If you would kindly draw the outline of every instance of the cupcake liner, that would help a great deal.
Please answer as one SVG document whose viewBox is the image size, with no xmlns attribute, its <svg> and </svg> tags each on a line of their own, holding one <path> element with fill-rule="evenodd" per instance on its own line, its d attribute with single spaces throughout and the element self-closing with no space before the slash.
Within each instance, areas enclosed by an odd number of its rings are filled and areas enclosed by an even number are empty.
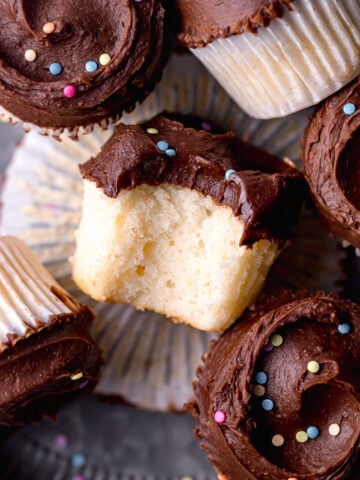
<svg viewBox="0 0 360 480">
<path fill-rule="evenodd" d="M 26 338 L 50 324 L 55 316 L 67 315 L 79 312 L 81 306 L 64 291 L 45 269 L 30 249 L 20 239 L 10 236 L 0 237 L 0 320 L 0 353 L 10 345 L 14 345 L 18 341 Z"/>
<path fill-rule="evenodd" d="M 256 35 L 247 32 L 224 39 L 217 39 L 203 48 L 192 49 L 193 53 L 197 56 L 221 84 L 232 98 L 249 114 L 257 118 L 270 118 L 283 116 L 315 104 L 327 97 L 345 85 L 360 73 L 360 0 L 350 0 L 341 3 L 336 0 L 300 0 L 294 3 L 294 10 L 285 12 L 283 18 L 274 20 L 265 28 L 259 28 Z"/>
<path fill-rule="evenodd" d="M 77 143 L 67 139 L 57 142 L 48 137 L 40 137 L 34 132 L 29 133 L 16 151 L 9 169 L 2 198 L 3 206 L 0 232 L 14 234 L 26 239 L 61 285 L 81 302 L 89 304 L 97 316 L 93 326 L 93 333 L 104 353 L 105 365 L 96 392 L 101 395 L 120 398 L 140 407 L 157 411 L 179 410 L 192 398 L 192 384 L 201 356 L 216 335 L 198 331 L 184 325 L 178 325 L 154 313 L 137 311 L 131 306 L 96 303 L 77 290 L 71 278 L 71 271 L 68 259 L 74 252 L 74 234 L 81 216 L 82 184 L 77 166 L 96 154 L 111 132 L 96 128 L 92 134 L 81 137 Z M 302 112 L 284 119 L 264 122 L 246 117 L 193 56 L 186 55 L 173 58 L 167 75 L 147 101 L 126 118 L 127 123 L 147 119 L 164 109 L 203 115 L 214 123 L 231 130 L 276 154 L 296 160 L 300 152 L 300 141 L 309 112 Z M 283 283 L 297 287 L 301 280 L 301 287 L 340 291 L 339 281 L 346 281 L 339 265 L 343 254 L 307 212 L 300 235 L 279 258 L 278 265 Z M 316 270 L 313 266 L 313 256 L 317 257 Z M 283 256 L 286 266 L 281 270 Z"/>
</svg>

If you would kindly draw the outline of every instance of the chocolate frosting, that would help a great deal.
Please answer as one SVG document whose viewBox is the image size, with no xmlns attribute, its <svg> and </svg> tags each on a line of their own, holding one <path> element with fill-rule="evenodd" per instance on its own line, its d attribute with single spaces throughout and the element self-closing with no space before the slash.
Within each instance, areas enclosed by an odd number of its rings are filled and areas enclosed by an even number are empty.
<svg viewBox="0 0 360 480">
<path fill-rule="evenodd" d="M 310 121 L 305 133 L 303 158 L 305 174 L 320 216 L 325 226 L 337 237 L 347 240 L 356 247 L 360 247 L 360 197 L 359 188 L 360 176 L 359 169 L 360 147 L 360 77 L 346 87 L 325 101 L 317 110 Z M 343 109 L 351 108 L 352 104 L 355 108 L 354 113 L 346 114 Z"/>
<path fill-rule="evenodd" d="M 116 117 L 121 111 L 132 109 L 136 101 L 145 98 L 159 79 L 165 58 L 164 49 L 164 12 L 159 0 L 148 0 L 140 2 L 132 0 L 88 0 L 84 2 L 64 0 L 3 0 L 0 5 L 0 103 L 9 111 L 22 120 L 44 127 L 69 128 L 96 123 L 108 117 Z M 60 75 L 52 75 L 49 71 L 49 65 L 56 62 L 60 63 L 64 69 Z M 77 91 L 73 98 L 67 98 L 62 91 L 66 85 L 74 85 Z M 97 62 L 99 69 L 92 73 L 85 72 L 85 64 L 89 61 Z M 25 61 L 26 50 L 35 50 L 37 57 L 35 61 Z M 50 34 L 44 34 L 43 27 L 48 22 L 55 24 L 55 31 Z M 111 61 L 105 66 L 100 65 L 99 58 L 104 53 L 110 55 Z"/>
<path fill-rule="evenodd" d="M 54 416 L 57 411 L 66 401 L 71 399 L 84 389 L 89 390 L 93 388 L 97 380 L 101 363 L 100 351 L 90 336 L 88 331 L 92 316 L 91 312 L 85 306 L 78 313 L 61 315 L 52 318 L 49 326 L 23 340 L 18 340 L 15 346 L 7 348 L 0 356 L 0 424 L 12 426 L 19 426 L 38 421 L 44 416 Z"/>
<path fill-rule="evenodd" d="M 305 292 L 290 293 L 283 292 L 248 314 L 221 337 L 204 357 L 204 365 L 198 369 L 198 382 L 194 385 L 195 395 L 194 413 L 199 422 L 197 433 L 202 439 L 202 446 L 218 473 L 230 480 L 312 480 L 340 480 L 348 477 L 356 467 L 360 452 L 360 307 L 349 301 L 320 292 L 310 295 Z M 309 426 L 315 426 L 319 432 L 318 436 L 303 443 L 296 441 L 296 434 L 300 431 L 306 431 Z M 264 396 L 255 396 L 256 376 L 259 372 L 267 373 Z M 317 373 L 312 373 L 307 369 L 310 361 L 318 362 L 320 369 Z M 281 435 L 285 441 L 282 446 L 274 446 L 272 440 L 274 435 Z M 283 343 L 275 348 L 270 342 L 274 335 L 281 335 Z M 225 412 L 225 422 L 217 423 L 213 415 L 218 411 Z M 264 399 L 273 400 L 273 409 L 264 410 L 261 404 Z M 339 324 L 349 324 L 350 332 L 346 334 L 338 332 Z M 329 426 L 336 424 L 340 430 L 330 435 Z"/>
<path fill-rule="evenodd" d="M 141 184 L 158 185 L 164 183 L 168 183 L 196 190 L 206 195 L 211 195 L 218 204 L 232 208 L 234 214 L 244 221 L 245 229 L 240 245 L 250 245 L 262 238 L 281 240 L 288 238 L 292 226 L 296 222 L 304 191 L 302 176 L 293 168 L 287 165 L 279 159 L 239 139 L 232 133 L 219 135 L 184 127 L 181 123 L 160 115 L 141 126 L 120 125 L 113 136 L 106 144 L 98 156 L 80 167 L 83 178 L 93 182 L 109 197 L 115 198 L 122 189 L 132 189 Z M 175 156 L 169 156 L 157 148 L 157 142 L 165 139 L 170 148 L 177 150 Z M 225 172 L 230 169 L 237 170 L 230 177 L 229 182 L 225 178 Z M 149 128 L 156 129 L 157 134 L 148 133 Z"/>
<path fill-rule="evenodd" d="M 174 2 L 176 6 L 171 8 L 176 9 L 178 38 L 180 42 L 190 48 L 202 47 L 219 38 L 224 38 L 245 32 L 249 32 L 256 33 L 259 27 L 266 27 L 270 23 L 272 19 L 282 17 L 285 9 L 292 9 L 293 0 L 209 0 L 205 2 L 202 0 L 168 0 L 168 2 Z"/>
</svg>

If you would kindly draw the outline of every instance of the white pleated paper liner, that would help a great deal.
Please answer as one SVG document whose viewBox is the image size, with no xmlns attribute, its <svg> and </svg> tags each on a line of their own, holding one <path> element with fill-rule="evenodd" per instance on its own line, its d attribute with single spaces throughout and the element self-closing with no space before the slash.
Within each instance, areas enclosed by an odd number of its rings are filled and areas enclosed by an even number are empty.
<svg viewBox="0 0 360 480">
<path fill-rule="evenodd" d="M 81 137 L 77 143 L 69 139 L 58 142 L 51 138 L 38 136 L 35 132 L 28 133 L 16 152 L 8 171 L 2 198 L 3 204 L 0 233 L 17 235 L 24 238 L 63 287 L 68 290 L 80 301 L 89 304 L 98 316 L 92 332 L 104 352 L 105 364 L 97 391 L 101 395 L 119 397 L 136 406 L 159 411 L 179 410 L 192 398 L 192 383 L 203 352 L 207 350 L 209 342 L 215 335 L 198 331 L 184 325 L 177 325 L 158 315 L 147 312 L 138 312 L 129 306 L 95 303 L 77 290 L 71 278 L 71 270 L 68 261 L 74 250 L 74 233 L 78 225 L 81 213 L 82 185 L 77 165 L 95 155 L 111 133 L 97 128 L 93 133 Z M 201 115 L 225 129 L 229 129 L 274 153 L 294 159 L 298 158 L 302 133 L 307 117 L 307 111 L 281 120 L 262 121 L 251 119 L 241 112 L 193 57 L 187 55 L 174 58 L 158 90 L 142 106 L 125 120 L 144 120 L 164 109 Z M 330 239 L 310 214 L 306 213 L 299 228 L 297 237 L 282 255 L 276 267 L 279 275 L 272 281 L 288 286 L 339 292 L 341 282 L 346 282 L 341 267 L 342 253 L 338 251 L 336 242 Z"/>
</svg>

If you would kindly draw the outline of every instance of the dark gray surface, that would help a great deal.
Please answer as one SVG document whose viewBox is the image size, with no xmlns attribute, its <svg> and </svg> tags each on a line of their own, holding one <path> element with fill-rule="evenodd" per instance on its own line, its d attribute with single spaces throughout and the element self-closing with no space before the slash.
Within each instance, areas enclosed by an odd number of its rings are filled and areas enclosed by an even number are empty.
<svg viewBox="0 0 360 480">
<path fill-rule="evenodd" d="M 188 415 L 154 413 L 141 411 L 124 405 L 107 403 L 89 395 L 80 398 L 60 411 L 56 426 L 46 419 L 41 425 L 28 427 L 13 433 L 9 437 L 6 429 L 0 430 L 3 441 L 0 451 L 0 480 L 73 480 L 158 479 L 179 479 L 186 475 L 201 480 L 216 478 L 214 471 L 206 459 L 192 433 L 194 423 L 192 418 Z M 23 134 L 20 126 L 11 126 L 0 122 L 0 180 L 3 175 L 5 167 L 11 158 L 14 147 L 20 140 Z M 80 452 L 86 455 L 86 464 L 78 469 L 72 465 L 72 456 Z M 59 435 L 66 435 L 68 446 L 60 449 L 55 443 Z"/>
</svg>

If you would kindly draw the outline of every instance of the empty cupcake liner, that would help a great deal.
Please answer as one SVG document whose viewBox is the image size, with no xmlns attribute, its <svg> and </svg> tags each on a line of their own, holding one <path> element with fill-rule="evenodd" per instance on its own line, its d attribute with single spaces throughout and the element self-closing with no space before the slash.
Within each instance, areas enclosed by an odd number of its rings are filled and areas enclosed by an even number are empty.
<svg viewBox="0 0 360 480">
<path fill-rule="evenodd" d="M 192 399 L 192 383 L 203 352 L 207 351 L 209 343 L 216 335 L 198 331 L 184 325 L 178 325 L 152 312 L 139 312 L 130 306 L 96 303 L 77 290 L 72 280 L 69 260 L 74 250 L 74 233 L 77 228 L 81 214 L 82 186 L 78 165 L 96 154 L 111 133 L 111 129 L 105 131 L 96 127 L 93 133 L 81 137 L 77 143 L 65 137 L 61 143 L 49 137 L 40 137 L 34 132 L 28 133 L 16 151 L 8 172 L 2 196 L 3 207 L 0 228 L 1 234 L 13 234 L 24 238 L 58 282 L 80 302 L 88 304 L 97 316 L 93 328 L 94 337 L 104 352 L 105 365 L 96 391 L 99 395 L 120 398 L 139 407 L 156 411 L 182 410 L 184 404 Z M 159 87 L 139 108 L 124 118 L 128 122 L 137 122 L 151 117 L 164 109 L 201 115 L 226 130 L 230 130 L 276 154 L 296 160 L 300 152 L 300 140 L 309 112 L 302 112 L 284 119 L 269 121 L 254 120 L 245 115 L 226 94 L 193 56 L 185 55 L 173 58 Z M 309 212 L 306 212 L 299 226 L 298 235 L 279 259 L 269 279 L 270 284 L 339 292 L 345 279 L 340 264 L 344 254 L 337 249 L 337 242 L 329 238 Z"/>
</svg>

